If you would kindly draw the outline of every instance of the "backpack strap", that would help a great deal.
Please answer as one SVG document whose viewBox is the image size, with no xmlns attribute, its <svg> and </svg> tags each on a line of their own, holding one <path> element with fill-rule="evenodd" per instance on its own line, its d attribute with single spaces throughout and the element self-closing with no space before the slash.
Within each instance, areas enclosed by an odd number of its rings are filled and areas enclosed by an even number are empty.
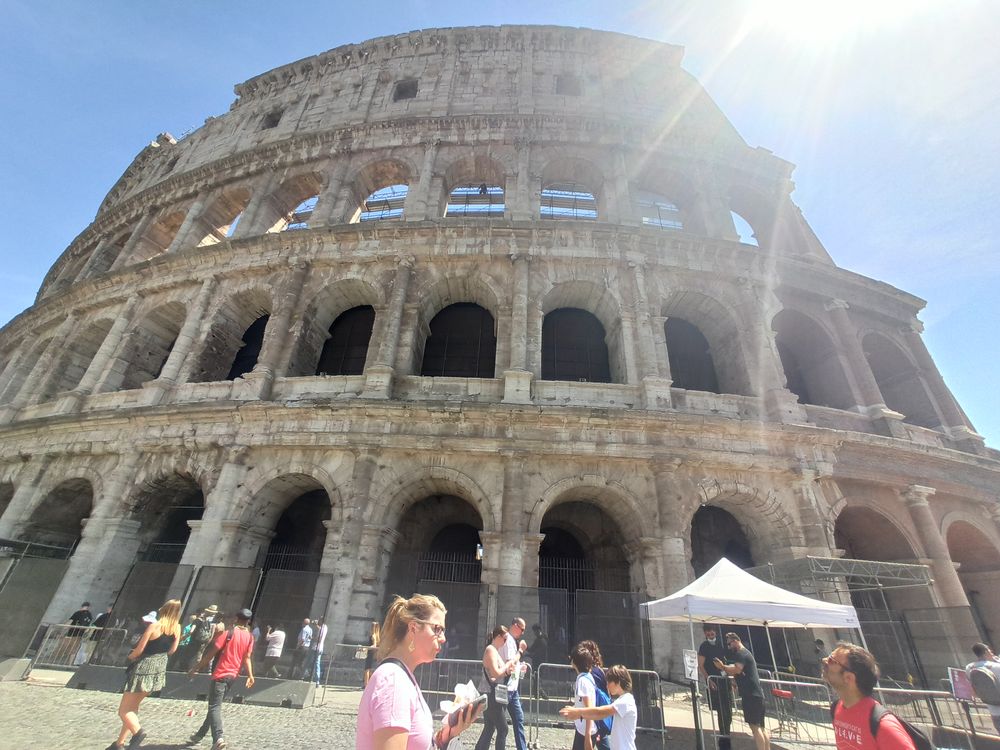
<svg viewBox="0 0 1000 750">
<path fill-rule="evenodd" d="M 882 718 L 886 715 L 890 713 L 883 705 L 876 701 L 873 705 L 869 718 L 869 727 L 872 735 L 874 738 L 877 734 Z"/>
</svg>

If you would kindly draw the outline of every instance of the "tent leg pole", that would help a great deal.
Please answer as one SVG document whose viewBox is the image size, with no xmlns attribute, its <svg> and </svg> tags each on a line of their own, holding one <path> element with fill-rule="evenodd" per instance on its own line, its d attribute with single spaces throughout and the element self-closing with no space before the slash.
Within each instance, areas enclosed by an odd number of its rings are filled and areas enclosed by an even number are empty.
<svg viewBox="0 0 1000 750">
<path fill-rule="evenodd" d="M 705 745 L 700 713 L 700 698 L 697 677 L 690 683 L 696 745 L 696 750 L 705 750 Z M 696 650 L 695 639 L 695 634 L 692 617 L 689 612 L 688 616 L 692 650 Z"/>
<path fill-rule="evenodd" d="M 764 624 L 766 637 L 772 658 L 774 670 L 774 676 L 778 683 L 780 688 L 780 679 L 779 670 L 777 662 L 777 657 L 775 653 L 769 627 L 766 620 Z"/>
</svg>

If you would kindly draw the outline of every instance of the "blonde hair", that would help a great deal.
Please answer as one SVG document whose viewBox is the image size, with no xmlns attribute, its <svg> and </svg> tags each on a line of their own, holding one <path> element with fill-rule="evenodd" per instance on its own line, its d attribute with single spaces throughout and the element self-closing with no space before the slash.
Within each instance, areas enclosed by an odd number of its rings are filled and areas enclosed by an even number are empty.
<svg viewBox="0 0 1000 750">
<path fill-rule="evenodd" d="M 436 609 L 445 615 L 447 611 L 442 602 L 436 596 L 416 594 L 407 600 L 397 595 L 393 600 L 389 607 L 384 621 L 381 627 L 381 636 L 378 647 L 378 656 L 380 660 L 385 658 L 404 640 L 410 622 L 418 620 L 428 620 Z"/>
<path fill-rule="evenodd" d="M 376 621 L 371 621 L 371 639 L 373 643 L 376 648 L 378 647 L 381 639 L 381 628 L 380 624 Z"/>
<path fill-rule="evenodd" d="M 180 623 L 181 601 L 177 599 L 172 599 L 163 604 L 158 611 L 158 615 L 157 622 L 160 626 L 160 630 L 161 634 L 180 636 Z"/>
</svg>

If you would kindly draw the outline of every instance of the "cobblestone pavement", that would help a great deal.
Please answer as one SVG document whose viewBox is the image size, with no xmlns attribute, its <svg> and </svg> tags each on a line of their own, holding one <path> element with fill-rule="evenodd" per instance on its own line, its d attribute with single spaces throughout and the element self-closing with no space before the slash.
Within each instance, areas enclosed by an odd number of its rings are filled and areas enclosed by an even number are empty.
<svg viewBox="0 0 1000 750">
<path fill-rule="evenodd" d="M 120 695 L 28 682 L 0 682 L 0 749 L 33 748 L 52 750 L 103 750 L 114 740 L 121 724 L 116 713 Z M 227 741 L 231 750 L 282 750 L 293 748 L 353 750 L 355 742 L 355 726 L 360 690 L 327 690 L 325 705 L 300 710 L 247 705 L 224 704 L 223 713 Z M 140 708 L 140 719 L 148 735 L 144 750 L 181 750 L 189 736 L 200 726 L 206 711 L 206 702 L 147 698 Z M 572 745 L 572 729 L 568 728 L 541 728 L 538 738 L 537 750 L 565 750 Z M 474 726 L 463 737 L 466 750 L 471 750 L 480 732 Z M 508 735 L 507 748 L 513 750 L 513 736 Z M 210 743 L 206 741 L 197 747 L 208 750 Z M 680 750 L 678 743 L 670 743 L 671 750 Z M 648 746 L 659 748 L 659 741 Z"/>
</svg>

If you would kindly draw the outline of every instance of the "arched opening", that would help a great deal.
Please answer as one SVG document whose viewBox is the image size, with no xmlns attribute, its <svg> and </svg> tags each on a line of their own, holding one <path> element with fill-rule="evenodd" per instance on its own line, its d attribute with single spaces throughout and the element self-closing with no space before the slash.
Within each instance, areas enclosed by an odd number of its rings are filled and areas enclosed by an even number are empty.
<svg viewBox="0 0 1000 750">
<path fill-rule="evenodd" d="M 68 552 L 74 548 L 79 540 L 82 532 L 82 522 L 90 515 L 93 505 L 93 487 L 87 479 L 75 478 L 62 482 L 49 492 L 41 502 L 34 508 L 19 534 L 22 541 L 58 548 Z"/>
<path fill-rule="evenodd" d="M 723 557 L 741 568 L 749 568 L 755 565 L 747 535 L 739 521 L 730 513 L 722 508 L 711 505 L 703 505 L 696 512 L 693 518 L 691 528 L 691 564 L 696 576 L 701 576 Z"/>
<path fill-rule="evenodd" d="M 313 195 L 300 202 L 292 209 L 287 218 L 287 223 L 282 231 L 288 231 L 304 229 L 308 228 L 310 220 L 312 216 L 318 201 L 318 195 Z"/>
<path fill-rule="evenodd" d="M 541 191 L 540 218 L 545 219 L 560 219 L 597 220 L 598 216 L 597 198 L 591 187 L 584 184 L 573 182 L 552 182 L 543 186 Z"/>
<path fill-rule="evenodd" d="M 484 182 L 477 184 L 465 184 L 457 186 L 450 192 L 445 212 L 445 217 L 503 218 L 505 207 L 504 190 L 502 186 L 488 184 Z"/>
<path fill-rule="evenodd" d="M 291 502 L 278 519 L 274 528 L 275 533 L 264 557 L 263 568 L 267 569 L 319 572 L 327 536 L 325 521 L 331 521 L 331 501 L 324 489 L 314 489 L 300 495 Z"/>
<path fill-rule="evenodd" d="M 541 519 L 540 530 L 544 537 L 539 547 L 539 613 L 543 626 L 547 626 L 550 654 L 567 654 L 573 644 L 584 638 L 599 642 L 607 663 L 641 663 L 642 645 L 646 637 L 638 620 L 640 594 L 634 596 L 629 564 L 629 547 L 619 525 L 594 501 L 573 499 L 553 505 Z"/>
<path fill-rule="evenodd" d="M 142 236 L 136 243 L 131 257 L 125 259 L 125 263 L 137 263 L 154 258 L 166 252 L 170 247 L 185 219 L 185 211 L 174 211 L 163 215 L 149 226 Z"/>
<path fill-rule="evenodd" d="M 227 189 L 217 198 L 212 203 L 197 220 L 201 230 L 195 234 L 202 234 L 195 244 L 200 247 L 216 244 L 232 237 L 250 199 L 250 191 L 245 188 Z"/>
<path fill-rule="evenodd" d="M 772 323 L 778 352 L 785 375 L 788 390 L 795 394 L 801 403 L 843 409 L 850 409 L 854 400 L 836 348 L 830 337 L 817 322 L 802 314 L 791 310 L 783 310 L 776 315 Z"/>
<path fill-rule="evenodd" d="M 887 407 L 904 415 L 904 421 L 921 427 L 934 428 L 940 425 L 941 421 L 928 394 L 920 372 L 899 347 L 883 336 L 872 333 L 864 337 L 862 344 L 865 355 Z"/>
<path fill-rule="evenodd" d="M 959 577 L 971 607 L 972 614 L 984 642 L 995 643 L 994 634 L 1000 634 L 995 623 L 1000 622 L 1000 553 L 984 532 L 969 522 L 960 520 L 954 522 L 948 527 L 946 539 L 950 557 L 957 564 Z"/>
<path fill-rule="evenodd" d="M 665 230 L 683 230 L 684 226 L 681 211 L 677 204 L 665 196 L 654 192 L 639 190 L 634 193 L 633 199 L 640 217 L 640 221 L 642 225 Z"/>
<path fill-rule="evenodd" d="M 606 383 L 611 383 L 610 362 L 604 327 L 592 313 L 578 308 L 559 308 L 545 315 L 542 327 L 542 366 L 541 379 L 546 380 L 555 380 Z"/>
<path fill-rule="evenodd" d="M 81 331 L 72 334 L 65 348 L 55 364 L 54 373 L 40 394 L 40 400 L 44 401 L 59 393 L 71 390 L 78 385 L 111 328 L 113 322 L 108 319 L 94 322 L 88 325 Z"/>
<path fill-rule="evenodd" d="M 234 380 L 252 371 L 256 364 L 262 348 L 269 315 L 263 315 L 255 320 L 246 330 L 241 337 L 242 345 L 235 355 L 226 380 Z"/>
<path fill-rule="evenodd" d="M 211 382 L 232 379 L 253 369 L 263 341 L 263 334 L 270 311 L 270 301 L 262 291 L 251 291 L 235 295 L 224 303 L 217 312 L 211 329 L 206 337 L 197 365 L 193 369 L 189 378 L 191 382 Z"/>
<path fill-rule="evenodd" d="M 473 303 L 455 303 L 441 310 L 430 322 L 429 335 L 425 343 L 421 372 L 421 376 L 493 378 L 495 374 L 496 336 L 493 316 L 485 308 Z"/>
<path fill-rule="evenodd" d="M 27 354 L 19 361 L 14 364 L 15 369 L 11 374 L 9 380 L 3 390 L 2 401 L 7 402 L 15 398 L 23 387 L 25 387 L 25 382 L 34 369 L 42 355 L 52 342 L 51 335 L 33 344 L 27 341 L 21 343 L 21 347 L 29 347 Z"/>
<path fill-rule="evenodd" d="M 132 334 L 131 350 L 126 370 L 121 377 L 121 389 L 128 390 L 138 388 L 144 383 L 158 378 L 180 333 L 186 313 L 184 306 L 176 301 L 151 310 L 136 327 Z M 109 390 L 113 388 L 109 378 L 107 385 Z"/>
<path fill-rule="evenodd" d="M 756 231 L 749 221 L 740 214 L 732 210 L 730 213 L 734 228 L 737 238 L 740 243 L 759 247 L 759 243 Z"/>
<path fill-rule="evenodd" d="M 304 229 L 311 225 L 318 198 L 324 184 L 324 177 L 316 171 L 297 175 L 287 180 L 264 201 L 257 217 L 253 222 L 265 232 L 277 232 Z"/>
<path fill-rule="evenodd" d="M 140 542 L 139 556 L 142 561 L 165 563 L 180 563 L 191 532 L 190 521 L 200 521 L 204 512 L 204 496 L 201 488 L 192 477 L 184 474 L 174 473 L 146 482 L 136 496 L 132 516 L 141 523 L 139 535 Z"/>
<path fill-rule="evenodd" d="M 374 324 L 375 312 L 373 306 L 365 305 L 352 308 L 339 315 L 329 327 L 329 336 L 324 343 L 315 374 L 320 375 L 359 375 L 363 373 Z"/>
<path fill-rule="evenodd" d="M 379 189 L 369 194 L 363 202 L 356 220 L 358 222 L 398 220 L 403 218 L 405 200 L 408 190 L 408 184 L 394 184 Z"/>
<path fill-rule="evenodd" d="M 665 323 L 664 331 L 673 387 L 715 393 L 721 393 L 709 343 L 698 328 L 685 320 L 675 317 L 669 317 Z"/>
<path fill-rule="evenodd" d="M 124 232 L 115 239 L 102 247 L 98 247 L 95 251 L 95 256 L 91 262 L 87 274 L 87 278 L 92 278 L 103 274 L 107 272 L 118 258 L 125 246 L 132 232 Z"/>
</svg>

